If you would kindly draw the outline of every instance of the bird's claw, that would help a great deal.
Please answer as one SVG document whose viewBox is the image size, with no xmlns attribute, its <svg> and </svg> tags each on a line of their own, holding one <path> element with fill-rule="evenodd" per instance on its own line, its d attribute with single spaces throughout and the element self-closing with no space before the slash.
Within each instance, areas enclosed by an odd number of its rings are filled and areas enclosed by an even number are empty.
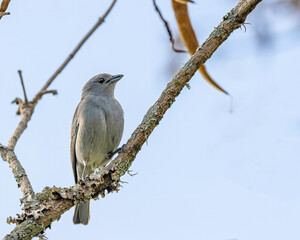
<svg viewBox="0 0 300 240">
<path fill-rule="evenodd" d="M 116 150 L 118 154 L 119 153 L 123 153 L 125 150 L 125 144 L 123 144 L 122 147 L 121 147 Z"/>
<path fill-rule="evenodd" d="M 113 152 L 109 152 L 108 154 L 108 158 L 111 159 L 115 154 L 120 153 L 125 151 L 125 144 L 123 144 L 122 147 L 118 148 Z"/>
</svg>

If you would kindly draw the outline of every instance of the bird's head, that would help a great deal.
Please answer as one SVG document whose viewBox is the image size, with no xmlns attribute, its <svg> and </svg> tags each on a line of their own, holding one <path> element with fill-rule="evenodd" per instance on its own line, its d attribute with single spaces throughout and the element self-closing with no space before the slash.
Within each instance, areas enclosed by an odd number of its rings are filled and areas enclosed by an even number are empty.
<svg viewBox="0 0 300 240">
<path fill-rule="evenodd" d="M 103 74 L 99 74 L 95 76 L 88 81 L 83 88 L 82 93 L 83 96 L 88 94 L 97 95 L 109 95 L 114 96 L 114 89 L 116 84 L 123 76 L 122 74 L 116 75 L 112 75 L 104 73 Z"/>
</svg>

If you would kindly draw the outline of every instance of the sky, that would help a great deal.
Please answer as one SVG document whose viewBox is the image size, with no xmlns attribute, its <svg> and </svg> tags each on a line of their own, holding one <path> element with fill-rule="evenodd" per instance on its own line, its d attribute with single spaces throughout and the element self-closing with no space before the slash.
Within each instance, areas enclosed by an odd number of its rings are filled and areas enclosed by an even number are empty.
<svg viewBox="0 0 300 240">
<path fill-rule="evenodd" d="M 91 203 L 91 218 L 88 226 L 76 226 L 72 224 L 73 209 L 67 212 L 45 232 L 49 239 L 151 239 L 262 240 L 299 240 L 300 203 L 300 147 L 299 73 L 298 68 L 300 51 L 299 38 L 293 30 L 297 19 L 292 16 L 285 16 L 267 8 L 268 1 L 263 1 L 247 20 L 247 31 L 237 29 L 206 63 L 207 70 L 233 97 L 233 113 L 229 111 L 230 102 L 228 97 L 217 91 L 205 82 L 197 72 L 190 82 L 191 89 L 185 88 L 157 126 L 131 166 L 131 171 L 139 173 L 133 177 L 127 175 L 121 178 L 125 182 L 121 190 Z M 80 99 L 81 89 L 87 80 L 99 73 L 124 74 L 124 78 L 117 85 L 115 95 L 125 111 L 125 128 L 121 144 L 125 143 L 150 107 L 157 99 L 167 83 L 188 59 L 188 55 L 171 52 L 168 36 L 150 1 L 131 0 L 118 2 L 106 20 L 49 88 L 58 90 L 58 96 L 47 95 L 38 103 L 32 118 L 17 144 L 15 152 L 26 171 L 35 191 L 40 192 L 46 186 L 68 187 L 74 184 L 72 169 L 69 156 L 70 130 L 73 114 Z M 11 1 L 9 8 L 11 15 L 3 17 L 0 23 L 1 38 L 0 79 L 0 143 L 6 145 L 21 118 L 16 113 L 17 106 L 9 103 L 16 97 L 23 97 L 17 70 L 22 69 L 28 97 L 32 98 L 73 49 L 77 43 L 109 6 L 110 1 L 72 1 L 43 1 L 29 0 L 25 1 Z M 191 18 L 199 43 L 203 41 L 231 8 L 235 6 L 236 1 L 203 0 L 189 6 Z M 5 224 L 7 217 L 22 213 L 19 200 L 22 194 L 7 163 L 0 160 L 0 233 L 2 237 L 13 229 L 14 225 Z M 266 48 L 259 47 L 255 30 L 261 27 L 259 16 L 272 24 L 268 29 L 276 40 Z M 178 35 L 170 1 L 156 1 L 169 22 L 175 36 Z"/>
</svg>

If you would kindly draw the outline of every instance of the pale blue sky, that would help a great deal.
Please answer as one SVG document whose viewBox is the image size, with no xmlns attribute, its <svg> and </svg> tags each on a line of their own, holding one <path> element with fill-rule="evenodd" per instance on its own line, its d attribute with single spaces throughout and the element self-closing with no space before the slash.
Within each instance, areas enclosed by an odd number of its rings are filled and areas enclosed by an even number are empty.
<svg viewBox="0 0 300 240">
<path fill-rule="evenodd" d="M 270 50 L 259 49 L 255 41 L 255 30 L 261 23 L 254 14 L 248 18 L 247 32 L 238 29 L 217 51 L 207 63 L 208 72 L 234 97 L 234 113 L 229 113 L 229 99 L 210 87 L 197 73 L 190 82 L 191 89 L 184 89 L 140 152 L 131 168 L 137 175 L 133 177 L 126 176 L 121 179 L 128 182 L 119 193 L 109 194 L 106 198 L 91 202 L 91 219 L 88 226 L 74 226 L 72 222 L 73 209 L 63 215 L 59 222 L 54 222 L 45 235 L 50 239 L 121 239 L 125 240 L 148 239 L 263 240 L 300 239 L 300 194 L 299 187 L 300 157 L 299 62 L 300 49 L 299 38 L 287 30 L 293 28 L 296 18 L 284 16 L 258 6 L 261 16 L 272 22 L 271 30 L 278 38 Z M 28 127 L 17 144 L 16 153 L 26 170 L 35 190 L 39 192 L 46 186 L 73 186 L 73 178 L 69 154 L 70 128 L 74 110 L 80 99 L 81 90 L 86 81 L 97 73 L 125 74 L 116 89 L 116 96 L 125 111 L 125 128 L 122 143 L 125 143 L 148 109 L 156 100 L 174 73 L 169 73 L 170 62 L 175 61 L 181 66 L 188 58 L 187 54 L 179 55 L 171 51 L 166 32 L 150 1 L 131 0 L 118 2 L 106 21 L 97 31 L 63 72 L 49 88 L 58 90 L 58 96 L 45 96 L 38 105 Z M 34 95 L 108 6 L 111 1 L 57 1 L 15 1 L 9 5 L 10 16 L 5 16 L 0 22 L 1 39 L 0 80 L 0 143 L 6 144 L 21 118 L 15 114 L 16 106 L 9 103 L 17 96 L 22 96 L 17 70 L 22 68 L 27 92 L 30 98 Z M 199 42 L 203 41 L 236 1 L 198 1 L 192 6 L 191 16 Z M 6 218 L 20 212 L 19 200 L 22 195 L 6 162 L 0 161 L 0 187 L 1 191 L 0 234 L 3 238 L 14 226 L 6 224 Z M 157 1 L 167 20 L 176 34 L 176 25 L 172 11 L 170 1 Z"/>
</svg>

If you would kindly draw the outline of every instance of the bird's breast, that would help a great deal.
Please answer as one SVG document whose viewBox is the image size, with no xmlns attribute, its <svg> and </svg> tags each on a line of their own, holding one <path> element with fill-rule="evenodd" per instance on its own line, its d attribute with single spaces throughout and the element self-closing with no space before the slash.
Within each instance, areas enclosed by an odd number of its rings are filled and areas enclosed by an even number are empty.
<svg viewBox="0 0 300 240">
<path fill-rule="evenodd" d="M 115 151 L 119 144 L 122 136 L 124 124 L 123 110 L 117 101 L 112 101 L 110 102 L 103 102 L 101 105 L 93 104 L 83 107 L 83 111 L 80 112 L 79 117 L 79 129 L 76 144 L 76 154 L 79 162 L 83 163 L 86 162 L 91 172 L 97 167 L 103 166 L 108 162 L 107 153 Z"/>
</svg>

